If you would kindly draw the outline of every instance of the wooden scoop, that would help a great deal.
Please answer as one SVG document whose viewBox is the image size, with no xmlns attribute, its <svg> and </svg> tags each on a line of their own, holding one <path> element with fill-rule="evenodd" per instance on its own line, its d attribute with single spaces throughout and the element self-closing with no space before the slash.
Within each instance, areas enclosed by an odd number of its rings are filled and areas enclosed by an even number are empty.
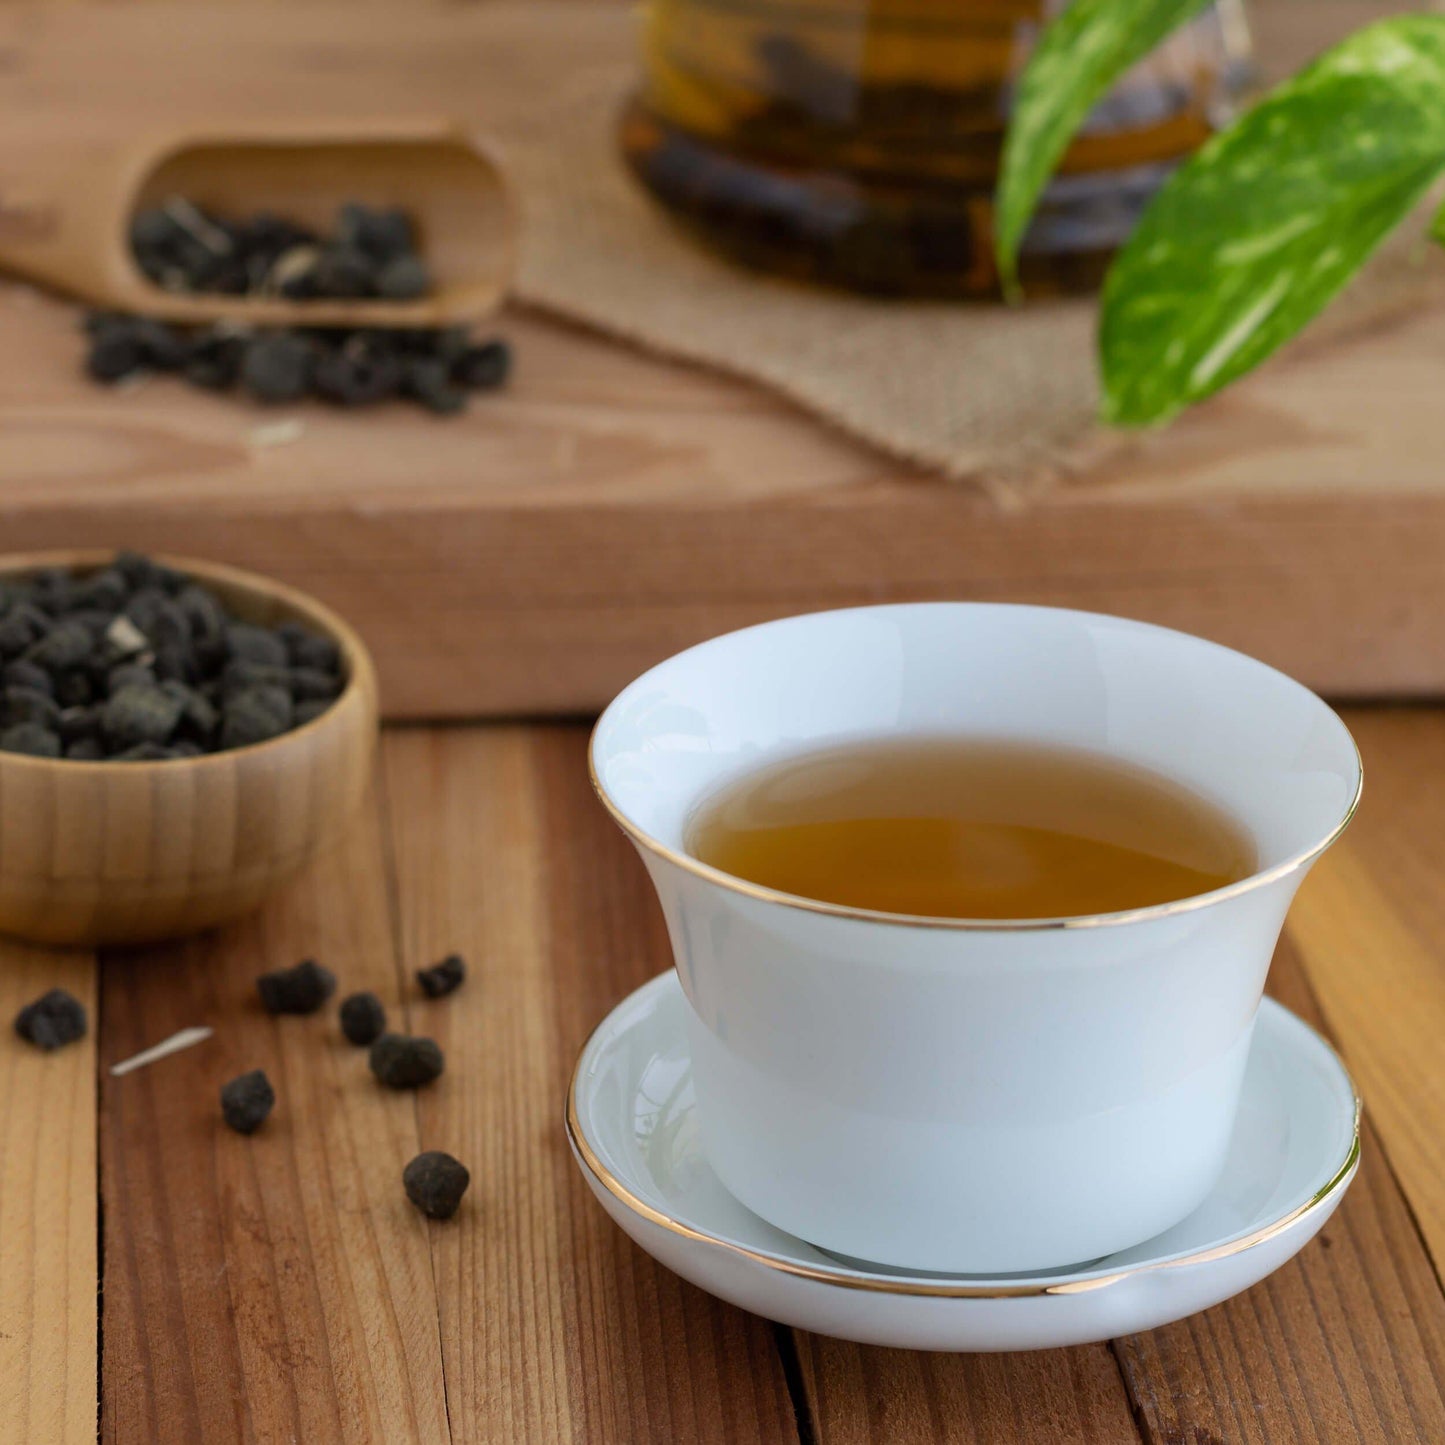
<svg viewBox="0 0 1445 1445">
<path fill-rule="evenodd" d="M 258 324 L 429 328 L 476 320 L 498 307 L 513 269 L 516 224 L 508 186 L 499 163 L 478 140 L 446 120 L 374 125 L 316 125 L 196 132 L 61 155 L 0 157 L 0 268 L 97 305 L 191 324 L 228 320 Z M 153 284 L 135 263 L 127 234 L 134 213 L 178 195 L 222 216 L 243 218 L 263 209 L 328 232 L 343 202 L 399 207 L 413 217 L 434 293 L 414 301 L 315 299 L 172 292 Z"/>
</svg>

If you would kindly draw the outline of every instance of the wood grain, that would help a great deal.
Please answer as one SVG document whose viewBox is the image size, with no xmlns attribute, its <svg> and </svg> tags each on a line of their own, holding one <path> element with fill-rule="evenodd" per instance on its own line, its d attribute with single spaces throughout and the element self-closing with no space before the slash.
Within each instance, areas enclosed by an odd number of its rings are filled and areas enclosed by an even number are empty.
<svg viewBox="0 0 1445 1445">
<path fill-rule="evenodd" d="M 1337 1445 L 1350 1441 L 1426 1445 L 1445 1438 L 1445 1296 L 1370 1121 L 1376 1098 L 1362 1076 L 1367 1111 L 1361 1170 L 1343 1204 L 1318 1238 L 1281 1270 L 1241 1296 L 1182 1322 L 1116 1342 L 1118 1358 L 1149 1441 L 1239 1445 Z M 1322 1019 L 1294 946 L 1287 938 L 1274 960 L 1269 992 L 1318 1027 Z"/>
<path fill-rule="evenodd" d="M 790 612 L 887 599 L 965 597 L 1082 605 L 1181 626 L 1254 653 L 1335 694 L 1428 693 L 1444 686 L 1445 506 L 1434 401 L 1445 345 L 1435 312 L 1301 349 L 1240 389 L 1014 511 L 865 451 L 748 386 L 678 368 L 531 316 L 507 319 L 519 362 L 512 390 L 445 424 L 400 406 L 363 417 L 299 408 L 305 431 L 291 446 L 264 447 L 253 434 L 275 415 L 156 379 L 138 392 L 104 393 L 82 380 L 72 310 L 13 289 L 0 296 L 0 499 L 9 547 L 125 544 L 188 550 L 258 568 L 313 590 L 355 621 L 378 657 L 388 715 L 417 718 L 590 710 L 646 665 L 711 633 Z M 26 150 L 219 113 L 283 120 L 298 109 L 400 116 L 443 111 L 486 125 L 485 60 L 475 38 L 479 6 L 296 6 L 280 26 L 273 7 L 137 1 L 123 5 L 0 8 L 0 126 L 28 136 Z M 1331 0 L 1341 30 L 1377 4 Z M 1302 48 L 1287 11 L 1276 5 L 1281 46 Z"/>
<path fill-rule="evenodd" d="M 0 940 L 0 1214 L 0 1438 L 33 1445 L 66 1445 L 95 1439 L 97 1388 L 97 1207 L 95 1139 L 96 971 L 93 955 L 77 952 L 48 952 Z M 84 1039 L 47 1055 L 17 1038 L 9 1023 L 21 1007 L 55 987 L 65 988 L 86 1006 L 91 1030 Z"/>
<path fill-rule="evenodd" d="M 1302 889 L 1293 914 L 1293 931 L 1329 1024 L 1355 1070 L 1393 1167 L 1408 1193 L 1438 1270 L 1445 1272 L 1445 1016 L 1445 892 L 1441 886 L 1445 844 L 1440 825 L 1445 808 L 1445 778 L 1439 769 L 1445 740 L 1445 715 L 1437 710 L 1397 709 L 1349 713 L 1365 762 L 1368 796 L 1355 826 Z"/>
<path fill-rule="evenodd" d="M 1445 710 L 1354 710 L 1371 784 L 1357 832 L 1308 885 L 1272 973 L 1271 991 L 1307 1019 L 1326 1019 L 1365 1089 L 1368 1119 L 1363 1169 L 1336 1217 L 1298 1259 L 1243 1296 L 1186 1321 L 1114 1344 L 1030 1355 L 965 1357 L 880 1350 L 778 1330 L 683 1283 L 632 1246 L 589 1197 L 564 1147 L 559 1108 L 577 1048 L 606 1009 L 669 962 L 667 942 L 644 869 L 589 794 L 580 726 L 393 730 L 383 743 L 384 805 L 340 852 L 254 921 L 187 946 L 105 959 L 104 1062 L 190 1023 L 215 1022 L 216 1040 L 101 1087 L 106 1261 L 102 1420 L 106 1441 L 350 1440 L 651 1442 L 816 1440 L 821 1445 L 921 1440 L 1174 1445 L 1437 1442 L 1445 1437 L 1445 1296 L 1415 1219 L 1433 1241 L 1444 1192 L 1436 1163 L 1434 1054 L 1441 970 Z M 84 1155 L 85 1129 L 33 1132 L 33 1111 L 0 1110 L 0 1255 L 18 1238 L 56 1288 L 0 1272 L 0 1391 L 58 1357 L 39 1342 L 62 1337 L 77 1440 L 94 1426 L 71 1371 L 94 1359 L 91 1280 L 75 1285 L 93 1259 L 93 1194 L 72 1190 L 65 1230 L 14 1222 L 12 1172 L 36 1139 Z M 334 964 L 347 987 L 374 986 L 408 1028 L 435 1036 L 447 1051 L 448 1073 L 415 1100 L 378 1091 L 329 1018 L 268 1020 L 249 1003 L 253 974 L 309 951 Z M 473 1187 L 456 1221 L 428 1225 L 402 1199 L 397 1174 L 417 1147 L 449 1148 L 472 1167 Z M 268 1069 L 282 1099 L 275 1117 L 251 1140 L 219 1129 L 214 1094 L 220 1080 L 256 1064 Z M 469 982 L 447 1001 L 420 1000 L 410 971 L 455 948 L 469 958 Z M 44 955 L 4 952 L 0 998 L 42 991 L 59 965 Z M 17 1053 L 0 1043 L 0 1084 L 9 1100 L 14 1067 L 75 1063 Z M 796 1356 L 796 1402 L 784 1369 Z"/>
<path fill-rule="evenodd" d="M 313 954 L 338 972 L 342 990 L 373 988 L 400 1015 L 386 875 L 374 810 L 368 808 L 348 843 L 252 921 L 183 945 L 106 957 L 102 1064 L 109 1064 L 192 1024 L 214 1025 L 213 1040 L 122 1077 L 101 1076 L 105 1244 L 103 1437 L 114 1445 L 159 1441 L 415 1442 L 437 1445 L 449 1439 L 426 1222 L 404 1198 L 400 1171 L 417 1150 L 415 1100 L 376 1085 L 363 1054 L 340 1039 L 332 1006 L 311 1018 L 273 1018 L 260 1011 L 252 982 L 257 973 Z M 221 1122 L 217 1094 L 223 1081 L 255 1067 L 265 1069 L 279 1096 L 275 1113 L 253 1137 L 232 1134 Z"/>
<path fill-rule="evenodd" d="M 770 1326 L 683 1283 L 632 1246 L 589 1197 L 568 1153 L 560 1121 L 566 1083 L 581 1042 L 607 1008 L 667 964 L 666 944 L 640 866 L 589 794 L 581 729 L 492 729 L 390 733 L 383 750 L 403 955 L 410 969 L 456 949 L 468 957 L 472 975 L 457 995 L 414 1009 L 414 1026 L 443 1043 L 448 1074 L 420 1100 L 422 1143 L 456 1153 L 473 1170 L 473 1190 L 456 1222 L 432 1231 L 453 1441 L 543 1440 L 642 1445 L 650 1441 L 778 1442 L 797 1438 L 793 1412 Z"/>
<path fill-rule="evenodd" d="M 798 1332 L 799 1357 L 819 1445 L 884 1445 L 915 1440 L 957 1445 L 1123 1445 L 1139 1438 L 1119 1372 L 1107 1345 L 1022 1354 L 952 1355 L 881 1349 Z"/>
<path fill-rule="evenodd" d="M 359 806 L 372 769 L 377 721 L 376 676 L 365 647 L 348 624 L 300 593 L 228 568 L 168 556 L 166 560 L 210 587 L 236 616 L 267 625 L 296 619 L 337 643 L 344 659 L 347 686 L 322 715 L 304 727 L 250 747 L 161 764 L 53 760 L 0 752 L 0 930 L 31 941 L 91 946 L 147 942 L 190 934 L 247 913 L 341 836 Z M 66 552 L 12 560 L 0 566 L 0 577 L 50 564 L 81 572 L 107 561 L 109 554 Z"/>
</svg>

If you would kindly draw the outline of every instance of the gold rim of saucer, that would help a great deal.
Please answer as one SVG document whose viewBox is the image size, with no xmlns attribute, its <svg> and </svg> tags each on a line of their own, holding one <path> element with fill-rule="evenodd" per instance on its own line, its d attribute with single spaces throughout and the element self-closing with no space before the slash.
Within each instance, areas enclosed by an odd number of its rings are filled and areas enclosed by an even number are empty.
<svg viewBox="0 0 1445 1445">
<path fill-rule="evenodd" d="M 1048 1283 L 979 1285 L 925 1282 L 906 1277 L 888 1278 L 833 1270 L 772 1255 L 698 1229 L 651 1206 L 620 1180 L 595 1153 L 582 1130 L 576 1104 L 583 1063 L 595 1039 L 611 1018 L 610 1011 L 585 1040 L 570 1079 L 564 1122 L 569 1143 L 583 1166 L 604 1189 L 635 1214 L 676 1235 L 741 1257 L 778 1273 L 838 1287 L 868 1292 L 954 1299 L 997 1299 L 1076 1295 L 1104 1288 L 1141 1275 L 1211 1263 L 1246 1251 L 1277 1236 L 1319 1209 L 1347 1184 L 1360 1160 L 1362 1101 L 1353 1076 L 1332 1044 L 1316 1029 L 1306 1024 L 1335 1060 L 1350 1087 L 1353 1104 L 1352 1141 L 1340 1166 L 1311 1198 L 1278 1219 L 1242 1237 L 1176 1258 L 1145 1262 L 1103 1275 Z"/>
<path fill-rule="evenodd" d="M 1115 926 L 1166 918 L 1222 903 L 1282 879 L 1318 858 L 1343 834 L 1358 809 L 1363 790 L 1363 760 L 1353 736 L 1345 727 L 1356 761 L 1356 786 L 1342 818 L 1321 841 L 1304 851 L 1223 888 L 1177 900 L 1114 913 L 1033 919 L 976 919 L 904 914 L 858 908 L 786 893 L 736 877 L 673 848 L 637 827 L 610 798 L 597 773 L 596 739 L 606 712 L 592 728 L 587 751 L 588 775 L 595 793 L 614 821 L 637 846 L 706 881 L 756 900 L 807 912 L 902 927 L 960 931 L 996 931 L 1019 932 Z"/>
</svg>

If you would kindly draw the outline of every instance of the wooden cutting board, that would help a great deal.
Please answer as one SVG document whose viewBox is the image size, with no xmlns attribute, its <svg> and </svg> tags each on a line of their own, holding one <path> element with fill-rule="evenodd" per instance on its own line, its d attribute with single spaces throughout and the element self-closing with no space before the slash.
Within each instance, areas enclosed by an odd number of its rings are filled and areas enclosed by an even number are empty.
<svg viewBox="0 0 1445 1445">
<path fill-rule="evenodd" d="M 0 288 L 0 548 L 130 546 L 203 555 L 268 572 L 313 592 L 351 618 L 375 649 L 390 717 L 589 712 L 645 665 L 716 631 L 802 610 L 896 599 L 969 598 L 1033 601 L 1118 612 L 1189 629 L 1257 654 L 1332 695 L 1412 695 L 1445 690 L 1445 325 L 1431 312 L 1324 345 L 1306 342 L 1261 375 L 1109 464 L 1015 510 L 866 451 L 752 387 L 665 363 L 535 315 L 507 314 L 499 327 L 517 346 L 516 384 L 459 419 L 435 419 L 399 405 L 356 416 L 308 406 L 284 413 L 301 425 L 277 432 L 277 415 L 161 379 L 110 392 L 85 381 L 74 309 L 19 288 Z M 380 92 L 395 111 L 477 113 L 481 75 L 468 40 L 477 10 L 467 6 L 137 4 L 0 8 L 0 132 L 7 146 L 82 145 L 113 128 L 223 106 L 240 115 L 366 105 Z M 1350 19 L 1380 7 L 1333 0 Z"/>
</svg>

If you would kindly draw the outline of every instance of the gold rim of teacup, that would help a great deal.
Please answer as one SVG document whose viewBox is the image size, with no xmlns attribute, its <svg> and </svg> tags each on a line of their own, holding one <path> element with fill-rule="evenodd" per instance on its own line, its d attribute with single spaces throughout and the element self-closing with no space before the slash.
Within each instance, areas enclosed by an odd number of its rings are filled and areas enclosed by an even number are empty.
<svg viewBox="0 0 1445 1445">
<path fill-rule="evenodd" d="M 811 899 L 756 884 L 727 873 L 665 843 L 636 826 L 608 794 L 596 770 L 596 743 L 605 713 L 592 730 L 586 755 L 592 788 L 612 818 L 637 846 L 708 882 L 758 901 L 829 916 L 903 927 L 963 931 L 1003 931 L 1016 932 L 1114 926 L 1170 917 L 1222 903 L 1276 882 L 1317 859 L 1342 835 L 1358 809 L 1363 789 L 1363 761 L 1353 736 L 1345 729 L 1355 755 L 1357 785 L 1342 818 L 1321 841 L 1302 852 L 1223 888 L 1177 900 L 1122 912 L 1033 919 L 970 919 L 884 912 Z"/>
<path fill-rule="evenodd" d="M 1115 1271 L 1070 1279 L 1014 1284 L 968 1284 L 871 1275 L 807 1264 L 768 1253 L 698 1229 L 660 1210 L 639 1197 L 602 1161 L 582 1131 L 577 1101 L 583 1066 L 595 1040 L 611 1019 L 611 1013 L 590 1033 L 579 1054 L 568 1090 L 565 1117 L 567 1139 L 586 1170 L 610 1194 L 632 1212 L 672 1234 L 730 1253 L 776 1272 L 817 1283 L 867 1292 L 952 1299 L 1008 1299 L 1076 1295 L 1108 1287 L 1144 1274 L 1212 1263 L 1247 1251 L 1283 1233 L 1319 1209 L 1347 1184 L 1360 1160 L 1362 1100 L 1351 1073 L 1335 1049 L 1317 1030 L 1310 1030 L 1333 1057 L 1350 1088 L 1353 1104 L 1353 1139 L 1342 1162 L 1328 1180 L 1308 1200 L 1277 1219 L 1244 1236 L 1177 1257 L 1147 1261 Z"/>
<path fill-rule="evenodd" d="M 0 753 L 0 767 L 75 767 L 95 774 L 107 769 L 123 769 L 128 774 L 147 768 L 202 768 L 284 747 L 329 724 L 364 691 L 374 697 L 377 692 L 376 669 L 364 642 L 345 619 L 314 597 L 266 575 L 214 561 L 163 553 L 147 554 L 154 561 L 202 583 L 216 583 L 259 600 L 277 604 L 300 621 L 308 622 L 338 644 L 346 664 L 346 683 L 329 708 L 306 723 L 273 738 L 226 751 L 193 757 L 134 762 L 37 757 L 19 753 Z M 0 581 L 55 566 L 81 572 L 103 567 L 117 555 L 115 549 L 71 549 L 0 555 Z"/>
</svg>

